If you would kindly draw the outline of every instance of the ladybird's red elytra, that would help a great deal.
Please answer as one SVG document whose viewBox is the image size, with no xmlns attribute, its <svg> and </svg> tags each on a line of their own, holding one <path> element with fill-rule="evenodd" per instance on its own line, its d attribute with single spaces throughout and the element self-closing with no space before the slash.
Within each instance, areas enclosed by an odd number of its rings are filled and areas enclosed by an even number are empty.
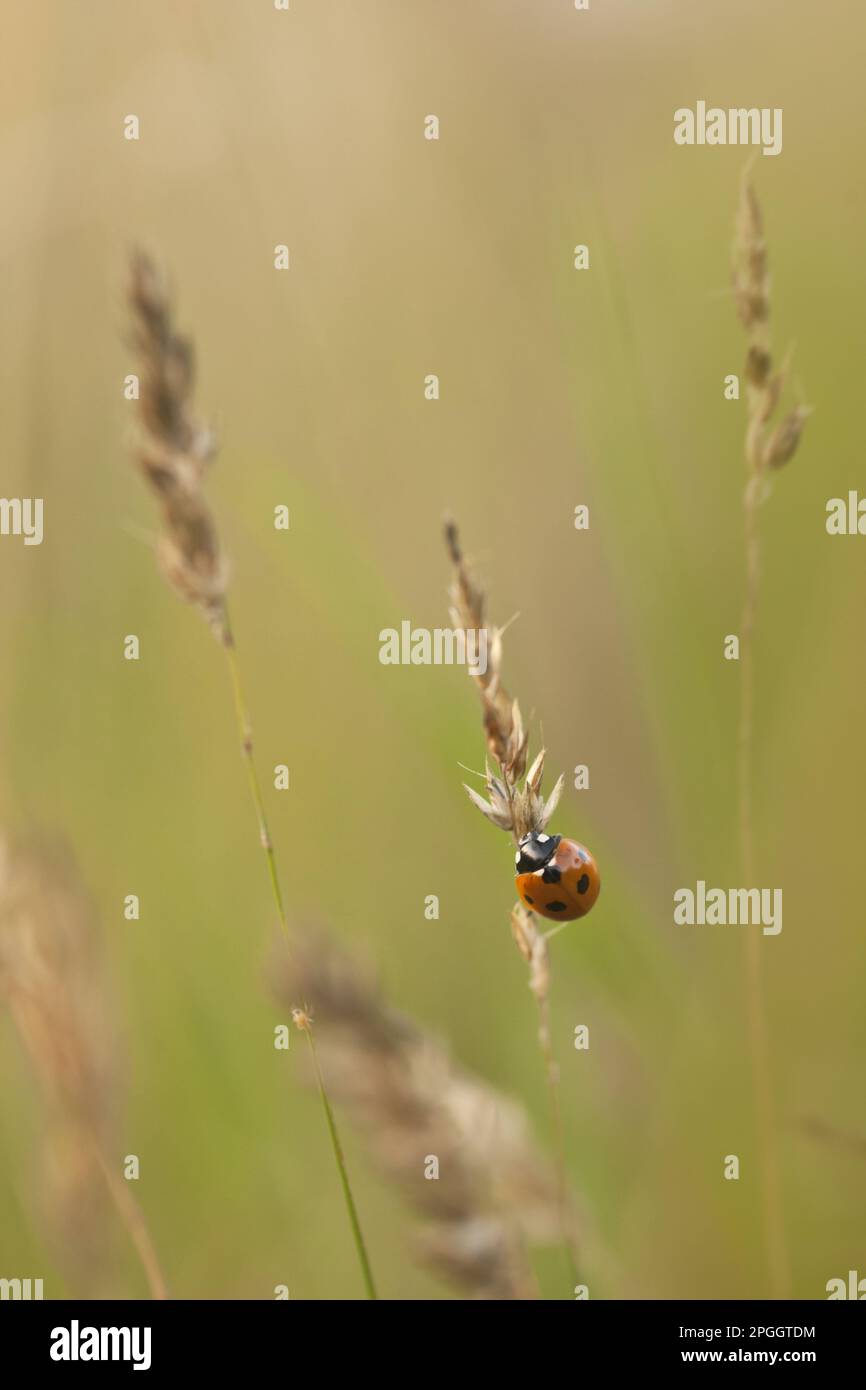
<svg viewBox="0 0 866 1390">
<path fill-rule="evenodd" d="M 534 912 L 550 920 L 562 922 L 575 920 L 586 915 L 596 902 L 600 891 L 600 876 L 595 859 L 586 847 L 575 841 L 539 832 L 532 832 L 521 839 L 516 856 L 516 888 L 521 901 Z"/>
</svg>

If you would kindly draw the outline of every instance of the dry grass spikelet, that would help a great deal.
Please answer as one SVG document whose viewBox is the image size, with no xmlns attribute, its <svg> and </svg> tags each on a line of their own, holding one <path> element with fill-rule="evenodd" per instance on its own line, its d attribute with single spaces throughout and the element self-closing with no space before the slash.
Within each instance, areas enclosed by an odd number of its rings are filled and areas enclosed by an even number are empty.
<svg viewBox="0 0 866 1390">
<path fill-rule="evenodd" d="M 735 302 L 741 323 L 758 344 L 767 334 L 767 326 L 770 315 L 770 283 L 768 258 L 761 210 L 756 195 L 748 177 L 744 177 L 736 216 L 734 248 L 732 268 Z"/>
<path fill-rule="evenodd" d="M 796 406 L 771 430 L 769 425 L 778 408 L 788 376 L 789 362 L 784 362 L 776 371 L 771 351 L 770 334 L 770 282 L 769 263 L 761 210 L 755 192 L 746 174 L 742 182 L 736 217 L 732 259 L 732 275 L 734 298 L 740 320 L 747 334 L 748 344 L 744 375 L 747 394 L 746 457 L 749 475 L 747 490 L 749 503 L 756 506 L 766 494 L 767 470 L 783 467 L 796 452 L 810 409 L 801 404 Z"/>
<path fill-rule="evenodd" d="M 102 1131 L 112 1087 L 111 1034 L 105 1015 L 105 997 L 96 958 L 90 907 L 67 856 L 54 847 L 14 847 L 7 841 L 0 842 L 0 997 L 7 1006 L 52 1108 L 66 1119 Z"/>
<path fill-rule="evenodd" d="M 511 920 L 512 936 L 521 954 L 529 966 L 529 987 L 541 1007 L 545 1007 L 550 991 L 550 967 L 548 938 L 538 925 L 538 918 L 518 900 L 512 909 Z"/>
<path fill-rule="evenodd" d="M 47 1125 L 43 1156 L 43 1199 L 52 1236 L 59 1236 L 66 1265 L 74 1266 L 78 1277 L 89 1275 L 104 1258 L 105 1231 L 104 1190 L 97 1149 L 107 1131 L 115 1083 L 111 1026 L 108 1019 L 92 928 L 91 909 L 67 855 L 55 846 L 42 843 L 17 846 L 0 841 L 0 1001 L 7 1009 L 44 1094 Z"/>
<path fill-rule="evenodd" d="M 486 671 L 472 677 L 478 689 L 488 752 L 498 766 L 498 777 L 485 763 L 486 800 L 470 787 L 465 788 L 474 805 L 498 828 L 510 832 L 517 842 L 528 833 L 545 829 L 553 815 L 560 799 L 564 778 L 561 774 L 547 800 L 541 795 L 546 750 L 541 749 L 527 772 L 529 734 L 524 724 L 518 702 L 510 697 L 502 681 L 502 629 L 494 628 L 489 638 Z M 487 631 L 484 594 L 472 575 L 463 555 L 456 525 L 450 518 L 444 526 L 445 541 L 453 566 L 453 578 L 450 590 L 450 616 L 454 627 L 467 633 Z"/>
<path fill-rule="evenodd" d="M 131 261 L 128 298 L 133 320 L 133 345 L 138 357 L 140 441 L 136 452 L 141 470 L 160 504 L 163 528 L 157 544 L 157 556 L 165 577 L 182 598 L 200 609 L 221 642 L 230 640 L 226 617 L 227 567 L 221 551 L 218 534 L 203 486 L 216 449 L 213 434 L 195 418 L 192 406 L 195 382 L 194 350 L 190 341 L 175 330 L 169 292 L 163 275 L 145 253 L 136 250 Z"/>
<path fill-rule="evenodd" d="M 109 1196 L 139 1256 L 153 1297 L 167 1298 L 167 1290 L 143 1215 L 108 1154 L 115 1096 L 115 1037 L 107 1005 L 108 995 L 95 939 L 93 910 L 69 854 L 58 846 L 41 841 L 25 844 L 0 841 L 0 1000 L 7 1008 L 45 1096 L 47 1123 L 45 1169 L 53 1234 L 60 1235 L 65 1255 L 81 1274 L 102 1258 L 101 1203 Z"/>
<path fill-rule="evenodd" d="M 553 1175 L 531 1139 L 528 1120 L 521 1107 L 455 1065 L 444 1048 L 385 1002 L 379 989 L 343 950 L 321 934 L 304 933 L 292 960 L 279 962 L 275 979 L 276 996 L 291 1008 L 299 997 L 316 999 L 316 1033 L 334 1101 L 344 1106 L 391 1180 L 425 1222 L 415 1247 L 421 1260 L 472 1298 L 511 1300 L 536 1296 L 525 1249 L 528 1239 L 545 1241 L 556 1237 L 559 1219 Z M 425 1165 L 433 1155 L 439 1160 L 438 1180 L 425 1179 Z"/>
</svg>

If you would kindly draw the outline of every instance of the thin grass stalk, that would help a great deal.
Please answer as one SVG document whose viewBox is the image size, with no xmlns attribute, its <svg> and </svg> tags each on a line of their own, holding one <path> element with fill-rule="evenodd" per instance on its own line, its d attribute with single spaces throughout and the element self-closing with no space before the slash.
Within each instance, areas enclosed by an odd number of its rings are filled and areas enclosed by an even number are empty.
<svg viewBox="0 0 866 1390">
<path fill-rule="evenodd" d="M 228 607 L 228 573 L 216 527 L 204 489 L 204 480 L 216 451 L 214 436 L 193 416 L 192 404 L 195 376 L 192 343 L 176 331 L 169 296 L 162 276 L 147 256 L 137 251 L 132 259 L 129 297 L 134 326 L 134 343 L 141 361 L 139 408 L 141 431 L 138 460 L 144 476 L 161 505 L 163 528 L 158 541 L 157 556 L 165 576 L 175 590 L 203 614 L 227 656 L 237 725 L 260 842 L 265 853 L 270 887 L 284 943 L 291 953 L 291 938 L 274 847 L 254 755 L 252 729 Z M 320 1072 L 319 1077 L 330 1142 L 345 1198 L 351 1230 L 368 1297 L 374 1297 L 369 1261 L 330 1104 Z"/>
<path fill-rule="evenodd" d="M 745 583 L 740 629 L 740 692 L 737 747 L 739 854 L 743 886 L 754 883 L 753 787 L 754 783 L 754 640 L 760 593 L 761 561 L 759 510 L 771 493 L 771 474 L 789 462 L 799 444 L 809 409 L 799 404 L 771 428 L 788 375 L 787 362 L 776 370 L 771 353 L 769 277 L 768 259 L 761 210 L 746 169 L 742 182 L 736 224 L 732 263 L 735 304 L 747 337 L 748 347 L 745 370 L 747 416 L 744 448 L 747 478 L 743 501 Z M 773 1297 L 786 1298 L 790 1281 L 779 1168 L 777 1123 L 773 1093 L 761 938 L 751 931 L 744 933 L 744 963 L 750 1061 L 760 1160 L 765 1254 Z"/>
<path fill-rule="evenodd" d="M 255 761 L 251 723 L 244 693 L 236 645 L 226 606 L 225 611 L 223 645 L 229 665 L 235 710 L 250 792 L 259 831 L 260 842 L 265 852 L 270 886 L 279 925 L 288 951 L 292 950 L 291 936 L 281 887 L 276 854 L 267 819 L 260 781 Z M 377 1296 L 368 1253 L 350 1182 L 344 1153 L 316 1051 L 310 1023 L 305 1029 L 311 1051 L 318 1089 L 325 1117 L 327 1130 L 344 1197 L 350 1227 L 368 1299 L 376 1300 Z"/>
<path fill-rule="evenodd" d="M 753 1106 L 756 1119 L 763 1202 L 764 1245 L 773 1297 L 785 1299 L 789 1284 L 787 1256 L 776 1141 L 776 1122 L 772 1083 L 761 938 L 749 930 L 743 934 L 744 965 Z M 744 531 L 746 566 L 746 585 L 741 623 L 740 658 L 740 697 L 738 743 L 738 787 L 741 881 L 747 888 L 754 883 L 754 864 L 752 814 L 754 688 L 753 681 L 753 635 L 760 588 L 760 547 L 756 505 L 747 500 L 744 506 Z"/>
<path fill-rule="evenodd" d="M 268 823 L 254 755 L 252 729 L 244 694 L 236 646 L 226 607 L 223 644 L 229 664 L 235 708 L 252 801 L 259 829 L 260 841 L 265 852 L 272 895 L 283 938 L 290 953 L 292 948 L 290 931 L 282 893 L 275 850 Z M 349 1178 L 347 1166 L 334 1115 L 327 1093 L 312 1034 L 311 1020 L 307 1014 L 308 1022 L 305 1029 L 310 1047 L 317 1085 L 325 1116 L 327 1130 L 342 1189 L 351 1231 L 368 1299 L 377 1300 L 377 1295 L 368 1253 Z"/>
<path fill-rule="evenodd" d="M 552 1127 L 552 1140 L 557 1189 L 557 1200 L 560 1228 L 563 1234 L 563 1249 L 568 1275 L 573 1286 L 578 1283 L 579 1276 L 573 1240 L 569 1237 L 569 1205 L 566 1149 L 561 1100 L 560 1075 L 553 1048 L 551 1035 L 549 998 L 546 994 L 538 999 L 538 1012 L 539 1016 L 538 1037 L 546 1074 Z"/>
<path fill-rule="evenodd" d="M 144 1272 L 152 1298 L 157 1301 L 170 1300 L 170 1295 L 150 1231 L 142 1210 L 129 1189 L 129 1184 L 118 1176 L 107 1159 L 100 1143 L 94 1137 L 94 1152 L 108 1192 L 120 1219 L 126 1229 Z"/>
<path fill-rule="evenodd" d="M 280 881 L 274 846 L 267 819 L 263 795 L 255 761 L 252 728 L 244 692 L 236 645 L 226 608 L 223 644 L 229 667 L 235 712 L 250 793 L 258 826 L 260 842 L 265 853 L 270 885 L 280 929 L 289 947 L 291 943 L 289 928 Z"/>
<path fill-rule="evenodd" d="M 529 988 L 536 1002 L 538 1019 L 537 1036 L 546 1083 L 551 1129 L 551 1142 L 555 1175 L 560 1236 L 567 1272 L 573 1286 L 579 1281 L 578 1264 L 573 1233 L 574 1225 L 571 1214 L 565 1136 L 562 1114 L 560 1072 L 553 1047 L 550 1020 L 550 992 L 551 986 L 549 940 L 560 928 L 555 927 L 543 932 L 539 929 L 536 915 L 519 903 L 512 910 L 512 934 L 519 949 L 529 965 Z"/>
<path fill-rule="evenodd" d="M 378 1297 L 364 1238 L 357 1211 L 333 1111 L 324 1083 L 323 1076 L 313 1035 L 312 1020 L 307 1012 L 296 1011 L 295 1021 L 297 1026 L 305 1032 L 309 1046 L 316 1083 L 340 1174 L 345 1201 L 361 1266 L 368 1300 L 376 1301 Z"/>
<path fill-rule="evenodd" d="M 494 628 L 490 642 L 486 672 L 473 676 L 480 695 L 488 755 L 497 763 L 498 777 L 486 769 L 487 802 L 471 788 L 465 787 L 474 805 L 498 828 L 509 832 L 516 846 L 526 832 L 544 829 L 557 807 L 564 780 L 561 775 L 546 802 L 541 795 L 545 753 L 543 748 L 527 771 L 528 736 L 517 701 L 511 698 L 501 681 L 502 631 Z M 542 933 L 535 914 L 518 902 L 512 912 L 512 935 L 529 968 L 529 986 L 538 1006 L 538 1039 L 550 1106 L 551 1136 L 558 1187 L 561 1241 L 572 1283 L 578 1282 L 577 1265 L 568 1195 L 567 1161 L 562 1116 L 559 1068 L 556 1063 L 550 1032 L 550 965 L 548 941 L 558 928 Z M 485 598 L 465 563 L 456 525 L 448 518 L 444 530 L 445 543 L 455 572 L 451 590 L 451 618 L 454 626 L 468 634 L 486 631 Z"/>
</svg>

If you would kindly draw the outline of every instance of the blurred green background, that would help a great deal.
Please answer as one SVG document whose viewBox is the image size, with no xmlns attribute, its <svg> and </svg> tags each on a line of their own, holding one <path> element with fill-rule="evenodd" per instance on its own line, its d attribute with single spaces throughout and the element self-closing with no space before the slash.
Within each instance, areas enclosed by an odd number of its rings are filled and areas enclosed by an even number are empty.
<svg viewBox="0 0 866 1390">
<path fill-rule="evenodd" d="M 140 242 L 168 267 L 200 362 L 199 404 L 222 438 L 211 493 L 232 567 L 233 611 L 263 771 L 287 762 L 292 789 L 267 795 L 292 917 L 322 919 L 378 969 L 393 1001 L 449 1041 L 460 1061 L 524 1101 L 546 1137 L 546 1101 L 524 968 L 509 939 L 512 847 L 468 805 L 458 763 L 483 764 L 476 695 L 460 669 L 381 667 L 379 629 L 447 621 L 442 513 L 454 512 L 500 623 L 520 611 L 506 638 L 506 675 L 555 771 L 590 764 L 591 791 L 567 790 L 554 828 L 586 840 L 600 860 L 604 889 L 593 915 L 555 940 L 554 1036 L 562 1065 L 570 1175 L 596 1220 L 611 1261 L 586 1273 L 592 1297 L 749 1297 L 767 1293 L 738 928 L 674 928 L 671 895 L 679 885 L 737 885 L 734 752 L 738 670 L 721 652 L 740 615 L 743 406 L 723 400 L 723 376 L 740 371 L 745 348 L 728 289 L 729 246 L 745 150 L 675 147 L 672 111 L 695 102 L 784 108 L 784 153 L 753 163 L 772 261 L 775 348 L 796 342 L 795 375 L 817 412 L 762 517 L 765 564 L 756 660 L 756 849 L 760 885 L 784 887 L 784 932 L 762 942 L 794 1294 L 811 1298 L 866 1259 L 862 1156 L 807 1132 L 813 1119 L 852 1135 L 866 1134 L 862 848 L 865 541 L 825 535 L 825 501 L 860 485 L 866 195 L 861 177 L 863 16 L 843 1 L 596 0 L 585 14 L 565 0 L 293 0 L 289 14 L 259 3 L 7 0 L 1 159 L 3 495 L 45 498 L 45 544 L 0 540 L 3 822 L 47 826 L 69 837 L 100 911 L 128 1080 L 116 1152 L 140 1154 L 142 1201 L 176 1297 L 269 1297 L 279 1281 L 297 1298 L 355 1298 L 361 1290 L 315 1099 L 298 1086 L 300 1053 L 275 1053 L 265 971 L 273 918 L 235 735 L 225 664 L 205 625 L 168 592 L 141 537 L 156 521 L 130 460 L 123 284 L 128 247 Z M 47 1296 L 78 1293 L 38 1215 L 41 1108 L 7 1021 L 0 1032 L 0 1275 L 45 1275 Z M 383 1295 L 402 1298 L 449 1296 L 410 1262 L 406 1216 L 348 1135 L 349 1156 Z M 141 1272 L 118 1237 L 115 1292 L 142 1294 Z M 122 660 L 124 634 L 139 634 L 141 662 Z M 721 1180 L 726 1153 L 740 1155 L 741 1181 Z M 123 897 L 140 894 L 142 921 L 123 920 Z M 291 271 L 273 270 L 274 244 L 290 245 Z M 573 1051 L 575 1024 L 590 1024 L 590 1052 Z M 292 508 L 288 534 L 271 526 L 276 503 Z M 571 268 L 577 242 L 590 245 L 590 271 Z M 441 400 L 424 401 L 426 374 L 440 374 Z M 579 502 L 592 508 L 588 534 L 572 526 Z M 140 116 L 141 140 L 122 139 L 128 113 Z M 428 113 L 440 116 L 440 141 L 422 139 Z M 441 895 L 440 921 L 423 917 L 429 893 Z"/>
</svg>

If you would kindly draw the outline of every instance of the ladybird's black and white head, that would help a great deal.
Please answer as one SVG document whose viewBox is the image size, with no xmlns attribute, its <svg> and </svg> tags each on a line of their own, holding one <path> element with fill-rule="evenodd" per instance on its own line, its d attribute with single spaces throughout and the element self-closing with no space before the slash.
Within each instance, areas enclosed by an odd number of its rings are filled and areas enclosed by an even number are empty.
<svg viewBox="0 0 866 1390">
<path fill-rule="evenodd" d="M 521 838 L 515 858 L 517 874 L 531 873 L 543 870 L 554 854 L 562 838 L 560 835 L 548 835 L 542 832 L 532 832 Z"/>
</svg>

